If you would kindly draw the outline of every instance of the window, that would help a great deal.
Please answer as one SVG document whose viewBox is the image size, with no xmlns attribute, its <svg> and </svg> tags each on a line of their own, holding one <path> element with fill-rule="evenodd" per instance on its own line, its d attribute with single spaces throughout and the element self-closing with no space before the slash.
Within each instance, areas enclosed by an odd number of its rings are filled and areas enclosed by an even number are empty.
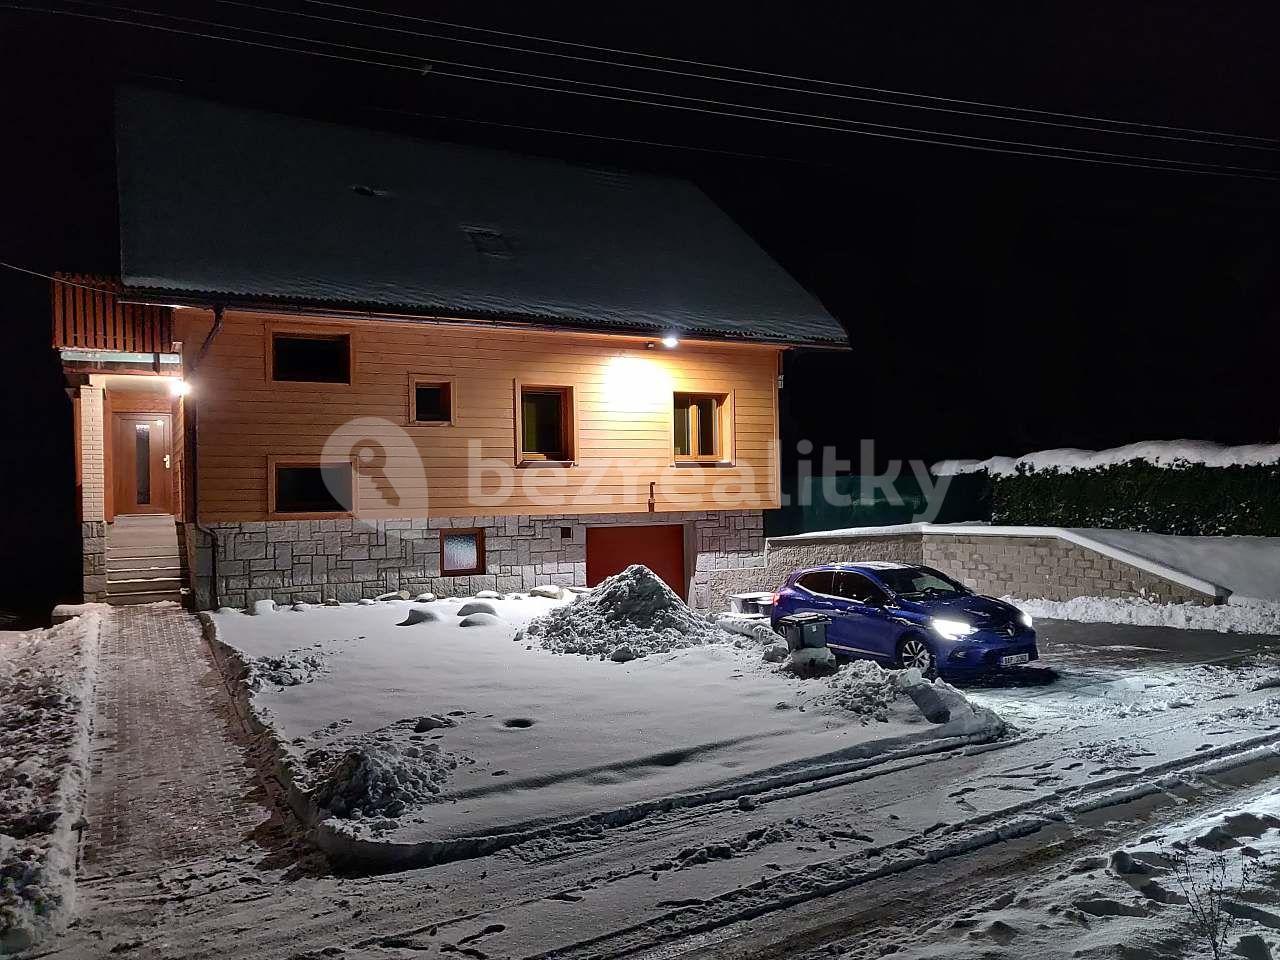
<svg viewBox="0 0 1280 960">
<path fill-rule="evenodd" d="M 484 531 L 481 527 L 469 529 L 456 529 L 441 531 L 440 542 L 440 571 L 442 576 L 474 575 L 485 573 Z"/>
<path fill-rule="evenodd" d="M 272 380 L 280 382 L 336 383 L 350 383 L 350 336 L 345 334 L 336 335 L 280 332 L 272 334 Z"/>
<path fill-rule="evenodd" d="M 801 577 L 797 582 L 798 586 L 812 593 L 832 595 L 832 590 L 834 573 L 830 571 L 815 571 Z"/>
<path fill-rule="evenodd" d="M 726 424 L 727 399 L 725 395 L 683 393 L 675 393 L 674 398 L 674 452 L 677 461 L 694 462 L 720 462 L 727 459 Z"/>
<path fill-rule="evenodd" d="M 414 423 L 443 424 L 453 423 L 452 409 L 453 391 L 451 381 L 416 377 L 411 374 L 409 382 L 409 422 Z"/>
<path fill-rule="evenodd" d="M 897 595 L 910 598 L 925 597 L 948 597 L 968 594 L 969 590 L 956 581 L 932 568 L 921 566 L 886 569 L 877 572 L 884 583 Z"/>
<path fill-rule="evenodd" d="M 862 603 L 874 602 L 883 600 L 883 594 L 872 582 L 862 575 L 847 571 L 841 571 L 836 574 L 834 582 L 834 591 L 835 595 Z"/>
<path fill-rule="evenodd" d="M 354 505 L 352 465 L 348 462 L 329 464 L 275 464 L 273 471 L 273 495 L 272 512 L 277 515 L 292 514 L 350 514 Z"/>
<path fill-rule="evenodd" d="M 521 387 L 519 393 L 518 421 L 519 461 L 569 462 L 573 459 L 572 440 L 572 392 L 568 387 Z"/>
</svg>

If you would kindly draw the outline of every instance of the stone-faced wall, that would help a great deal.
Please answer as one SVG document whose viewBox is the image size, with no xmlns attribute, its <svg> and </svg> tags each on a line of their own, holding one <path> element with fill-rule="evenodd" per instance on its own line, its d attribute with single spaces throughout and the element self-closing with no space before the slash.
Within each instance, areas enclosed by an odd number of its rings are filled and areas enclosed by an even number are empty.
<svg viewBox="0 0 1280 960">
<path fill-rule="evenodd" d="M 1158 602 L 1186 602 L 1213 604 L 1215 598 L 1100 553 L 1056 537 L 1024 537 L 989 535 L 950 535 L 930 533 L 923 537 L 923 562 L 945 572 L 982 594 L 1062 601 L 1084 596 L 1127 598 L 1143 597 Z"/>
<path fill-rule="evenodd" d="M 781 586 L 791 572 L 799 568 L 843 561 L 874 560 L 890 560 L 908 563 L 922 563 L 922 537 L 917 534 L 879 537 L 852 537 L 841 539 L 771 542 L 765 555 L 759 556 L 750 563 L 714 571 L 708 586 L 708 602 L 704 608 L 714 611 L 729 609 L 728 597 L 735 593 L 771 591 Z"/>
<path fill-rule="evenodd" d="M 83 598 L 85 602 L 105 600 L 107 593 L 107 581 L 105 555 L 106 523 L 101 520 L 81 522 L 83 569 Z"/>
<path fill-rule="evenodd" d="M 218 600 L 222 605 L 242 607 L 258 599 L 317 602 L 329 597 L 349 601 L 394 590 L 468 596 L 480 590 L 523 591 L 540 584 L 580 585 L 586 583 L 586 528 L 595 525 L 682 523 L 686 528 L 686 559 L 692 582 L 691 605 L 707 610 L 711 572 L 761 563 L 764 552 L 763 521 L 760 511 L 661 513 L 555 516 L 463 517 L 364 521 L 349 519 L 280 521 L 209 524 L 219 539 Z M 440 530 L 477 527 L 485 530 L 486 574 L 470 576 L 441 576 L 439 564 Z M 199 609 L 211 604 L 212 553 L 205 536 L 188 523 L 187 543 L 194 546 L 193 591 Z"/>
</svg>

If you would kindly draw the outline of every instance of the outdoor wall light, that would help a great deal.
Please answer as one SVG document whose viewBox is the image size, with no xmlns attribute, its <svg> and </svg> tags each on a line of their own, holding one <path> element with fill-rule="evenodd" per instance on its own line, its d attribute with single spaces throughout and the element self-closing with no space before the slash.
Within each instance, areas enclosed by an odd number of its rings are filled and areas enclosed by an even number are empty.
<svg viewBox="0 0 1280 960">
<path fill-rule="evenodd" d="M 192 386 L 187 382 L 178 378 L 170 378 L 168 384 L 171 395 L 178 397 L 189 395 Z"/>
<path fill-rule="evenodd" d="M 661 342 L 664 347 L 670 349 L 676 348 L 679 344 L 679 339 L 674 335 L 669 334 L 663 337 Z"/>
</svg>

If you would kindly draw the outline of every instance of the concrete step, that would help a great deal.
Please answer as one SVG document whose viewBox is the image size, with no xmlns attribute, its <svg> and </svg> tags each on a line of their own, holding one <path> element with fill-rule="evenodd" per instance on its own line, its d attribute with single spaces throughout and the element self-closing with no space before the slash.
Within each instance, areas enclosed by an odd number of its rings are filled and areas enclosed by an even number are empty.
<svg viewBox="0 0 1280 960">
<path fill-rule="evenodd" d="M 109 561 L 113 559 L 164 558 L 175 558 L 181 556 L 176 544 L 132 545 L 128 544 L 122 545 L 108 543 L 106 549 L 106 556 Z"/>
<path fill-rule="evenodd" d="M 166 563 L 162 566 L 142 567 L 122 567 L 106 564 L 106 579 L 109 583 L 122 580 L 182 580 L 182 567 L 178 567 L 178 561 L 171 563 Z"/>
<path fill-rule="evenodd" d="M 182 585 L 180 577 L 166 577 L 115 579 L 108 578 L 107 587 L 109 595 L 122 594 L 138 591 L 147 592 L 180 592 Z"/>
<path fill-rule="evenodd" d="M 183 594 L 176 591 L 156 591 L 154 592 L 135 592 L 120 594 L 108 594 L 107 603 L 111 605 L 129 605 L 168 601 L 183 603 Z"/>
</svg>

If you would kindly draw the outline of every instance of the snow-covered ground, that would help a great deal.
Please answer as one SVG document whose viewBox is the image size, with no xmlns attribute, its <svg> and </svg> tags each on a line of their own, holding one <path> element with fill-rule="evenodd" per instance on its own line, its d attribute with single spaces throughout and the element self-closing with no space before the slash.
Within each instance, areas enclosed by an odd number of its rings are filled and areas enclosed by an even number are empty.
<svg viewBox="0 0 1280 960">
<path fill-rule="evenodd" d="M 278 741 L 284 771 L 307 801 L 318 843 L 335 853 L 378 860 L 435 859 L 474 854 L 547 828 L 585 820 L 621 825 L 659 811 L 730 799 L 836 772 L 874 757 L 992 738 L 1003 730 L 997 715 L 970 708 L 962 693 L 922 683 L 950 702 L 949 722 L 931 725 L 914 704 L 922 681 L 868 664 L 847 665 L 833 676 L 803 677 L 764 659 L 761 639 L 720 630 L 690 612 L 669 590 L 657 597 L 642 584 L 605 584 L 594 595 L 482 597 L 290 609 L 256 616 L 223 611 L 209 618 L 219 642 L 247 667 L 248 706 Z"/>
<path fill-rule="evenodd" d="M 1098 451 L 1075 448 L 1061 448 L 1033 452 L 1020 457 L 996 456 L 985 460 L 961 459 L 939 461 L 931 469 L 935 475 L 952 475 L 985 471 L 994 476 L 1014 475 L 1020 467 L 1031 470 L 1056 469 L 1064 471 L 1102 467 L 1140 460 L 1162 467 L 1173 467 L 1183 464 L 1203 464 L 1213 467 L 1266 464 L 1280 461 L 1280 444 L 1259 444 L 1228 446 L 1206 441 L 1174 440 L 1170 441 L 1145 441 Z"/>
<path fill-rule="evenodd" d="M 1004 597 L 1008 601 L 1034 617 L 1082 622 L 1128 624 L 1247 634 L 1280 635 L 1280 601 L 1242 601 L 1213 606 L 1184 603 L 1167 604 L 1138 599 L 1080 597 L 1065 601 Z"/>
<path fill-rule="evenodd" d="M 23 950 L 44 935 L 64 927 L 74 905 L 76 850 L 88 765 L 98 644 L 99 614 L 91 612 L 47 630 L 0 634 L 0 953 Z"/>
<path fill-rule="evenodd" d="M 1110 850 L 1109 856 L 1090 855 L 1077 858 L 1056 876 L 1042 879 L 917 928 L 892 956 L 905 960 L 1004 958 L 1044 958 L 1121 957 L 1130 960 L 1233 957 L 1268 960 L 1280 952 L 1280 790 L 1272 785 L 1265 792 L 1192 817 L 1149 829 Z M 860 949 L 857 956 L 878 955 L 873 943 L 869 953 Z"/>
<path fill-rule="evenodd" d="M 1280 786 L 1280 656 L 1264 637 L 1046 621 L 1041 623 L 1044 661 L 1014 675 L 965 685 L 965 696 L 1011 720 L 1012 732 L 989 742 L 915 740 L 916 749 L 874 754 L 697 805 L 659 809 L 640 820 L 606 819 L 529 836 L 487 855 L 369 876 L 283 855 L 267 829 L 229 843 L 223 854 L 165 865 L 154 873 L 99 877 L 84 886 L 85 911 L 54 957 L 72 960 L 101 955 L 219 960 L 338 956 L 605 959 L 625 955 L 717 960 L 763 956 L 818 960 L 846 953 L 868 958 L 916 946 L 1023 958 L 1059 948 L 1037 946 L 1035 923 L 1051 923 L 1062 940 L 1097 936 L 1095 956 L 1127 956 L 1113 944 L 1128 921 L 1110 905 L 1147 901 L 1107 874 L 1110 853 L 1186 821 L 1244 809 L 1260 785 Z M 611 676 L 648 687 L 670 682 L 660 702 L 705 716 L 698 701 L 779 686 L 795 708 L 777 712 L 802 725 L 821 717 L 832 737 L 883 732 L 908 705 L 869 664 L 849 664 L 832 678 L 772 676 L 754 639 L 694 646 L 623 662 L 514 642 L 516 608 L 555 610 L 557 601 L 489 600 L 507 626 L 501 644 L 483 639 L 497 624 L 461 627 L 463 602 L 399 603 L 216 617 L 219 624 L 275 651 L 254 700 L 282 712 L 323 710 L 317 696 L 346 697 L 328 715 L 349 716 L 341 704 L 388 686 L 388 717 L 447 715 L 452 700 L 480 703 L 482 710 L 426 732 L 452 754 L 508 716 L 535 719 L 534 726 L 508 730 L 515 738 L 572 720 L 578 706 L 529 706 L 538 693 L 519 688 L 536 660 L 583 682 L 553 687 L 555 698 L 601 698 L 589 686 Z M 627 699 L 602 716 L 597 738 L 624 757 L 633 751 L 620 735 L 646 737 L 651 725 L 671 722 L 650 709 L 615 718 Z M 392 661 L 394 644 L 435 652 L 403 661 L 395 676 L 360 669 L 369 654 Z M 450 778 L 434 811 L 484 805 L 481 795 L 460 796 Z M 1057 876 L 1089 883 L 1089 889 L 1041 890 Z M 315 649 L 290 659 L 284 631 Z M 994 916 L 1026 894 L 1026 917 Z M 887 722 L 876 721 L 876 696 L 892 699 Z M 1009 944 L 1001 944 L 997 918 L 1018 928 Z M 698 683 L 685 688 L 679 667 L 686 657 Z M 1152 925 L 1177 916 L 1146 904 Z M 705 772 L 686 758 L 674 766 L 692 776 Z M 442 619 L 396 626 L 431 611 Z M 769 713 L 782 695 L 754 700 Z M 533 752 L 555 745 L 519 738 Z M 1070 928 L 1068 908 L 1087 920 Z M 1167 956 L 1196 957 L 1174 944 Z M 750 701 L 738 716 L 752 723 Z M 733 747 L 718 755 L 733 764 Z"/>
</svg>

